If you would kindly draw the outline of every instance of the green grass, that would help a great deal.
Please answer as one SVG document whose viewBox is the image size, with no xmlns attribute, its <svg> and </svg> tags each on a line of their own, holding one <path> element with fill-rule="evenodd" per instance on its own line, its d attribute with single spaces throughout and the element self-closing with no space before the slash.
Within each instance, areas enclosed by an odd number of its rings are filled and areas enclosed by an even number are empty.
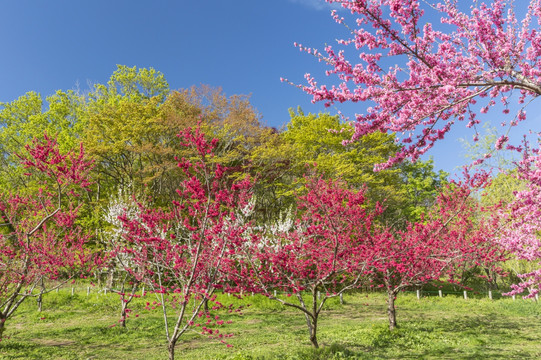
<svg viewBox="0 0 541 360">
<path fill-rule="evenodd" d="M 176 351 L 177 359 L 222 359 L 237 360 L 260 359 L 526 359 L 541 359 L 541 303 L 521 299 L 513 300 L 464 299 L 458 296 L 416 298 L 415 294 L 401 294 L 397 299 L 398 329 L 390 333 L 387 327 L 385 294 L 351 294 L 345 296 L 345 304 L 341 306 L 336 298 L 330 301 L 321 316 L 318 339 L 322 348 L 318 350 L 311 349 L 304 318 L 301 313 L 259 296 L 247 297 L 244 301 L 222 295 L 221 302 L 239 305 L 250 303 L 242 315 L 221 313 L 222 319 L 234 321 L 220 331 L 235 333 L 228 341 L 233 347 L 229 349 L 217 341 L 192 332 L 181 338 Z M 143 300 L 139 300 L 132 308 L 141 316 L 128 319 L 128 329 L 110 326 L 117 322 L 119 303 L 115 294 L 102 295 L 92 294 L 88 298 L 83 290 L 72 297 L 69 290 L 65 289 L 58 293 L 47 294 L 44 298 L 44 311 L 38 314 L 34 298 L 23 304 L 15 316 L 7 322 L 6 337 L 0 344 L 0 359 L 167 359 L 165 337 L 160 312 L 143 310 Z M 149 294 L 144 301 L 153 300 Z"/>
</svg>

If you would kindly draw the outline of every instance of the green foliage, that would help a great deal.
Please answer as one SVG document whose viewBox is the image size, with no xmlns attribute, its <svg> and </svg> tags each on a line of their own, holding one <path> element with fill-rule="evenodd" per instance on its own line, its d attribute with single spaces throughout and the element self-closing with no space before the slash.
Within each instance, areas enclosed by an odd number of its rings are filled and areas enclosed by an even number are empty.
<svg viewBox="0 0 541 360">
<path fill-rule="evenodd" d="M 518 191 L 526 190 L 527 182 L 523 180 L 518 179 L 516 175 L 516 171 L 510 171 L 508 172 L 499 172 L 493 177 L 489 186 L 483 191 L 481 199 L 481 204 L 486 207 L 495 206 L 499 204 L 506 205 L 515 200 L 515 196 L 514 193 Z"/>
<path fill-rule="evenodd" d="M 95 91 L 93 95 L 96 99 L 109 100 L 116 98 L 127 98 L 134 102 L 140 102 L 145 99 L 158 98 L 162 103 L 169 92 L 169 86 L 165 78 L 164 74 L 152 68 L 142 68 L 130 67 L 123 65 L 117 65 L 117 69 L 112 75 L 106 86 L 99 84 L 95 85 Z"/>
<path fill-rule="evenodd" d="M 148 177 L 155 176 L 154 159 L 163 150 L 162 146 L 171 141 L 168 136 L 174 136 L 170 131 L 166 131 L 160 120 L 160 106 L 169 90 L 163 75 L 153 69 L 139 69 L 120 66 L 112 75 L 107 85 L 97 84 L 94 91 L 89 95 L 85 110 L 86 125 L 84 135 L 84 141 L 88 154 L 97 160 L 96 179 L 103 188 L 106 196 L 112 191 L 116 191 L 116 187 L 125 188 L 132 186 L 133 192 L 140 192 Z"/>
<path fill-rule="evenodd" d="M 407 161 L 399 165 L 401 176 L 400 184 L 404 193 L 403 198 L 403 206 L 398 208 L 405 214 L 405 218 L 411 221 L 419 221 L 421 216 L 432 204 L 443 184 L 445 184 L 448 174 L 442 171 L 435 172 L 433 166 L 433 159 L 426 161 L 418 161 L 414 163 Z M 394 216 L 400 216 L 396 212 Z"/>
<path fill-rule="evenodd" d="M 460 140 L 465 151 L 464 157 L 468 160 L 472 162 L 479 159 L 483 159 L 483 162 L 480 166 L 484 168 L 502 170 L 508 170 L 513 168 L 513 164 L 516 159 L 517 153 L 506 149 L 496 150 L 495 145 L 498 139 L 501 135 L 496 127 L 487 122 L 482 125 L 482 134 L 477 141 L 471 142 L 463 138 Z"/>
<path fill-rule="evenodd" d="M 350 139 L 354 128 L 350 125 L 341 123 L 338 117 L 327 114 L 306 115 L 298 108 L 297 113 L 290 111 L 291 119 L 282 133 L 269 133 L 265 141 L 252 152 L 251 159 L 260 180 L 261 194 L 257 200 L 267 200 L 266 212 L 271 213 L 266 218 L 278 216 L 280 212 L 292 206 L 295 192 L 304 192 L 304 174 L 314 173 L 331 178 L 341 178 L 353 187 L 360 188 L 366 186 L 370 195 L 373 200 L 383 200 L 396 194 L 393 185 L 399 182 L 400 175 L 398 169 L 388 170 L 377 173 L 373 171 L 374 164 L 383 162 L 398 150 L 393 136 L 381 133 L 374 133 L 344 147 L 344 142 Z"/>
<path fill-rule="evenodd" d="M 40 95 L 34 92 L 30 92 L 9 103 L 1 103 L 2 109 L 0 113 L 1 128 L 0 137 L 0 144 L 2 151 L 3 158 L 13 159 L 12 155 L 22 150 L 22 147 L 38 134 L 43 133 L 47 128 L 46 120 L 42 113 L 43 100 Z"/>
<path fill-rule="evenodd" d="M 418 220 L 421 214 L 430 206 L 447 174 L 433 171 L 433 161 L 411 163 L 406 162 L 385 171 L 374 172 L 374 165 L 385 161 L 401 149 L 396 143 L 394 135 L 377 132 L 365 136 L 354 142 L 349 142 L 354 131 L 354 126 L 342 123 L 338 117 L 327 114 L 305 114 L 299 108 L 296 112 L 290 111 L 291 119 L 282 133 L 269 133 L 264 142 L 252 151 L 251 160 L 259 180 L 258 200 L 267 218 L 275 218 L 286 209 L 293 206 L 295 192 L 304 192 L 304 174 L 313 173 L 330 178 L 341 178 L 354 188 L 366 187 L 368 195 L 373 205 L 378 201 L 387 208 L 384 217 L 386 222 L 401 226 L 408 220 Z"/>
<path fill-rule="evenodd" d="M 27 181 L 23 175 L 24 171 L 17 160 L 17 154 L 25 153 L 24 146 L 30 143 L 33 138 L 41 136 L 45 133 L 58 139 L 60 150 L 64 153 L 72 149 L 77 149 L 81 140 L 81 133 L 85 125 L 81 118 L 81 112 L 84 99 L 73 91 L 58 91 L 53 95 L 47 97 L 44 103 L 42 96 L 34 92 L 30 92 L 9 103 L 1 103 L 0 120 L 0 152 L 1 156 L 0 177 L 0 189 L 8 191 L 28 185 Z"/>
<path fill-rule="evenodd" d="M 398 151 L 398 147 L 394 142 L 394 136 L 378 132 L 364 137 L 355 142 L 344 145 L 344 142 L 349 140 L 354 130 L 353 126 L 349 124 L 342 124 L 337 116 L 332 116 L 328 114 L 306 115 L 299 109 L 297 114 L 290 112 L 291 120 L 283 134 L 284 142 L 293 146 L 294 168 L 298 173 L 304 173 L 306 165 L 317 164 L 316 171 L 331 177 L 340 177 L 354 187 L 366 186 L 370 188 L 385 188 L 385 183 L 396 182 L 399 174 L 397 169 L 383 171 L 379 173 L 374 173 L 373 168 L 375 164 L 383 162 L 391 155 Z"/>
</svg>

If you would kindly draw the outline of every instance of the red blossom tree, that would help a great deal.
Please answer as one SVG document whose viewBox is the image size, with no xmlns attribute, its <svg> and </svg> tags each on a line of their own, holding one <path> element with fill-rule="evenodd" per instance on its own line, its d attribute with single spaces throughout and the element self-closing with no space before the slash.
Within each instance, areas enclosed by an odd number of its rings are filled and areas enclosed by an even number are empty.
<svg viewBox="0 0 541 360">
<path fill-rule="evenodd" d="M 87 175 L 93 164 L 84 159 L 83 148 L 77 153 L 60 154 L 56 140 L 46 136 L 42 139 L 35 139 L 31 145 L 26 146 L 26 154 L 18 156 L 27 170 L 26 176 L 31 180 L 37 181 L 36 191 L 27 188 L 21 189 L 20 193 L 2 194 L 0 198 L 0 214 L 3 231 L 0 237 L 0 340 L 5 327 L 5 323 L 15 312 L 24 300 L 33 295 L 32 290 L 39 286 L 39 300 L 43 293 L 47 292 L 45 280 L 67 280 L 80 273 L 91 270 L 97 259 L 86 246 L 90 238 L 76 223 L 79 207 L 77 203 L 78 196 L 89 187 Z"/>
<path fill-rule="evenodd" d="M 429 213 L 425 215 L 422 222 L 408 225 L 405 230 L 392 232 L 389 228 L 380 233 L 374 246 L 377 252 L 376 259 L 370 269 L 375 281 L 383 285 L 388 295 L 388 314 L 390 331 L 397 326 L 396 317 L 395 300 L 400 291 L 407 287 L 420 286 L 433 281 L 448 280 L 456 283 L 456 272 L 464 267 L 478 266 L 495 267 L 496 262 L 504 260 L 501 248 L 495 243 L 494 239 L 499 227 L 498 217 L 482 215 L 476 200 L 472 198 L 472 190 L 466 181 L 459 183 L 452 183 L 437 197 L 436 202 Z M 481 176 L 476 176 L 473 182 L 478 182 Z"/>
<path fill-rule="evenodd" d="M 448 0 L 432 2 L 417 0 L 326 0 L 330 3 L 338 3 L 351 14 L 352 21 L 340 12 L 332 12 L 335 21 L 346 26 L 351 34 L 350 38 L 338 40 L 340 51 L 328 45 L 323 52 L 297 44 L 300 49 L 315 55 L 330 66 L 327 75 L 336 75 L 337 83 L 331 86 L 319 85 L 313 76 L 306 74 L 308 85 L 301 87 L 317 101 L 324 101 L 326 105 L 347 102 L 363 102 L 367 104 L 366 110 L 356 116 L 356 128 L 352 141 L 374 131 L 395 132 L 406 146 L 385 164 L 381 164 L 378 169 L 386 168 L 406 157 L 415 159 L 432 147 L 435 141 L 443 139 L 456 121 L 465 121 L 468 127 L 475 127 L 481 120 L 478 113 L 486 113 L 498 102 L 502 103 L 504 116 L 510 112 L 509 105 L 516 102 L 522 107 L 502 123 L 514 126 L 526 118 L 525 106 L 541 94 L 541 0 L 531 0 L 526 8 L 524 3 L 510 0 L 494 0 L 484 3 Z M 503 134 L 495 145 L 500 149 L 508 139 Z M 355 58 L 347 54 L 348 48 L 354 47 Z M 430 20 L 440 16 L 440 24 L 435 24 Z M 524 13 L 522 21 L 516 13 Z"/>
<path fill-rule="evenodd" d="M 205 307 L 209 301 L 215 303 L 213 310 L 221 306 L 215 299 L 214 292 L 225 285 L 242 289 L 243 283 L 236 285 L 231 282 L 237 260 L 239 250 L 248 239 L 244 235 L 247 225 L 242 219 L 241 213 L 250 202 L 252 182 L 249 178 L 236 182 L 229 178 L 230 170 L 211 160 L 218 140 L 209 141 L 199 129 L 186 128 L 179 135 L 182 146 L 192 148 L 196 156 L 191 159 L 182 158 L 178 164 L 187 176 L 177 191 L 178 199 L 173 202 L 172 210 L 152 208 L 140 203 L 136 216 L 121 218 L 125 232 L 125 245 L 116 250 L 128 260 L 121 263 L 137 280 L 145 283 L 158 297 L 153 304 L 147 303 L 147 308 L 161 307 L 163 313 L 164 325 L 170 359 L 174 359 L 176 342 L 189 329 L 198 328 L 202 334 L 217 338 L 224 342 L 229 335 L 221 333 L 219 327 L 224 322 L 217 316 L 212 317 Z M 174 322 L 170 323 L 171 313 L 175 313 Z"/>
<path fill-rule="evenodd" d="M 246 279 L 251 279 L 255 288 L 264 295 L 285 305 L 300 310 L 306 318 L 310 341 L 316 349 L 319 345 L 317 340 L 318 320 L 324 305 L 328 299 L 338 296 L 348 289 L 359 287 L 367 276 L 365 270 L 373 260 L 374 249 L 372 245 L 374 217 L 382 212 L 378 204 L 373 211 L 368 208 L 363 189 L 359 191 L 349 190 L 344 182 L 319 179 L 307 179 L 307 194 L 298 198 L 298 210 L 299 220 L 281 228 L 268 228 L 261 236 L 254 238 L 244 255 L 244 261 L 251 269 L 251 273 L 246 275 Z M 287 298 L 276 296 L 274 291 L 287 294 Z"/>
</svg>

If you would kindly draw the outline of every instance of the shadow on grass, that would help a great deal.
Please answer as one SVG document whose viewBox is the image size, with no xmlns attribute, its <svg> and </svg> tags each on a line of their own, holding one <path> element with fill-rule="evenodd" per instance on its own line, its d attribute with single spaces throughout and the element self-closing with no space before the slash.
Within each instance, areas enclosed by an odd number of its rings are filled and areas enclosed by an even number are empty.
<svg viewBox="0 0 541 360">
<path fill-rule="evenodd" d="M 4 351 L 6 353 L 10 351 L 14 351 L 27 350 L 32 349 L 38 347 L 38 345 L 36 344 L 32 344 L 15 341 L 4 340 L 0 342 L 0 353 L 1 355 Z"/>
<path fill-rule="evenodd" d="M 239 354 L 231 359 L 239 360 L 250 359 L 274 359 L 293 360 L 326 359 L 334 360 L 349 359 L 515 359 L 536 358 L 540 355 L 539 348 L 525 348 L 521 343 L 528 339 L 533 342 L 538 342 L 538 329 L 533 329 L 531 333 L 524 332 L 524 324 L 518 318 L 510 323 L 509 318 L 501 318 L 497 314 L 477 315 L 470 314 L 447 319 L 424 322 L 422 320 L 404 321 L 400 327 L 391 332 L 386 322 L 382 321 L 375 323 L 369 328 L 362 328 L 332 337 L 332 341 L 336 341 L 319 349 L 305 348 L 295 350 L 286 354 L 277 354 L 270 357 L 244 357 Z M 343 343 L 338 337 L 343 335 Z"/>
<path fill-rule="evenodd" d="M 424 322 L 420 320 L 402 322 L 401 326 L 393 331 L 389 331 L 387 323 L 383 322 L 376 323 L 369 329 L 356 331 L 348 336 L 344 346 L 336 355 L 327 356 L 331 359 L 402 359 L 406 358 L 417 359 L 487 359 L 536 358 L 540 353 L 540 348 L 524 348 L 521 343 L 526 340 L 538 343 L 538 328 L 529 333 L 524 333 L 524 324 L 518 319 L 510 323 L 509 318 L 502 318 L 495 314 L 487 315 L 465 315 L 461 317 Z M 309 359 L 310 357 L 299 356 L 298 359 Z"/>
<path fill-rule="evenodd" d="M 319 349 L 310 348 L 299 350 L 286 354 L 276 354 L 264 356 L 255 356 L 239 353 L 223 358 L 229 360 L 268 360 L 272 359 L 281 360 L 331 360 L 354 359 L 368 359 L 365 355 L 356 353 L 339 344 L 331 344 L 333 345 L 326 346 Z"/>
</svg>

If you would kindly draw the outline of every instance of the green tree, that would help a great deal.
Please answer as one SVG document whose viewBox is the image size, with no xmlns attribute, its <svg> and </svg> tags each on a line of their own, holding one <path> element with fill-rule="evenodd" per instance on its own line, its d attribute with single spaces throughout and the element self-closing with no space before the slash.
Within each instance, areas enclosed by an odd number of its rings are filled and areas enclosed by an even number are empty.
<svg viewBox="0 0 541 360">
<path fill-rule="evenodd" d="M 140 69 L 119 65 L 107 84 L 97 84 L 88 96 L 84 112 L 85 121 L 84 142 L 89 155 L 96 160 L 95 177 L 100 194 L 107 196 L 118 189 L 132 187 L 132 191 L 141 192 L 146 184 L 150 183 L 149 179 L 156 177 L 159 170 L 152 163 L 156 156 L 171 140 L 166 138 L 170 131 L 164 133 L 164 127 L 160 120 L 160 107 L 166 99 L 169 89 L 163 74 L 153 69 Z"/>
<path fill-rule="evenodd" d="M 258 202 L 262 212 L 268 213 L 266 219 L 272 219 L 293 204 L 293 194 L 304 189 L 304 174 L 310 171 L 327 178 L 341 178 L 354 188 L 366 187 L 366 193 L 371 199 L 373 204 L 378 201 L 384 204 L 387 209 L 381 219 L 403 224 L 406 219 L 417 218 L 435 196 L 437 188 L 446 174 L 434 172 L 432 162 L 407 162 L 379 172 L 374 172 L 374 165 L 385 161 L 401 149 L 395 142 L 394 135 L 377 132 L 365 136 L 354 142 L 350 142 L 354 127 L 350 124 L 340 122 L 339 117 L 326 114 L 305 114 L 299 108 L 296 112 L 290 111 L 291 119 L 283 132 L 269 134 L 265 142 L 252 151 L 252 164 L 260 175 Z"/>
<path fill-rule="evenodd" d="M 73 148 L 78 148 L 84 126 L 81 116 L 85 98 L 73 91 L 58 91 L 53 95 L 49 96 L 44 101 L 41 95 L 34 92 L 30 92 L 9 103 L 1 103 L 0 118 L 0 158 L 2 163 L 0 169 L 0 188 L 5 191 L 9 191 L 19 187 L 28 187 L 26 176 L 21 176 L 24 171 L 18 160 L 17 155 L 24 152 L 24 146 L 30 143 L 33 139 L 46 133 L 57 138 L 60 151 L 64 153 Z"/>
<path fill-rule="evenodd" d="M 433 165 L 433 159 L 425 161 L 417 161 L 413 163 L 409 160 L 397 165 L 401 175 L 400 184 L 403 196 L 402 201 L 402 206 L 399 206 L 394 215 L 397 218 L 405 218 L 412 222 L 419 221 L 422 214 L 431 207 L 443 184 L 447 182 L 447 173 L 441 170 L 435 171 Z"/>
</svg>

